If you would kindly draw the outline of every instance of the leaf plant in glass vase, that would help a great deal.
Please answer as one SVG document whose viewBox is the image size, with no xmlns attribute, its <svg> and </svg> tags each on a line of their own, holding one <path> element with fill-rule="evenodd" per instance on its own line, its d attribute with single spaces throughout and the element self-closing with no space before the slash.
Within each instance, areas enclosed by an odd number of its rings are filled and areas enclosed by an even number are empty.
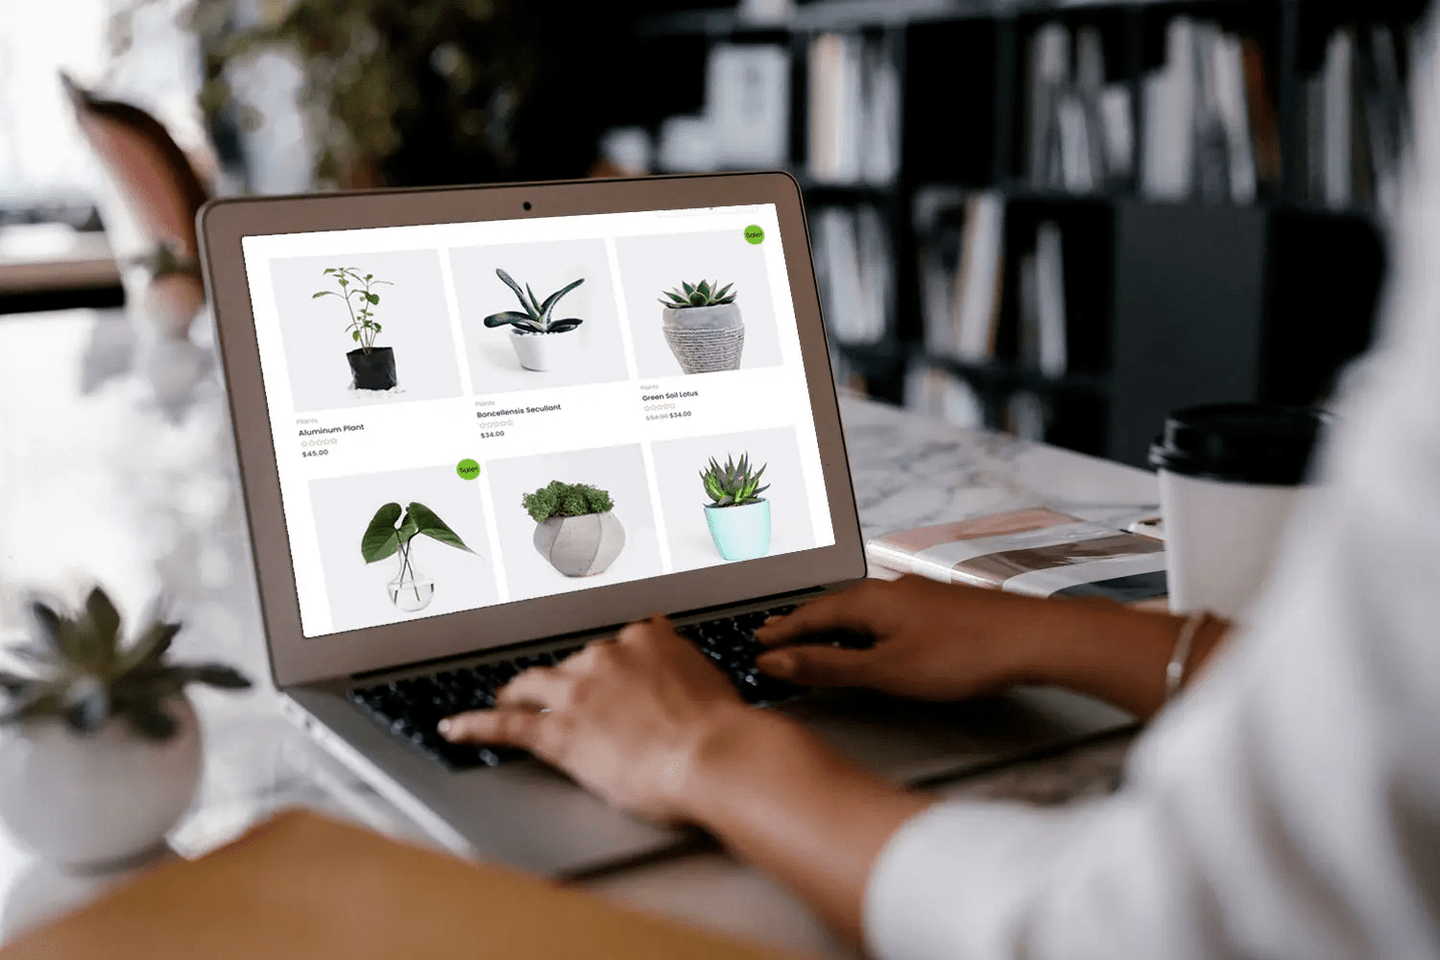
<svg viewBox="0 0 1440 960">
<path fill-rule="evenodd" d="M 135 864 L 163 851 L 165 836 L 187 810 L 201 779 L 202 747 L 198 718 L 185 690 L 196 683 L 229 691 L 248 688 L 251 683 L 234 668 L 214 663 L 173 663 L 166 657 L 182 625 L 156 617 L 126 643 L 121 616 L 104 590 L 93 588 L 79 612 L 63 612 L 46 603 L 32 602 L 30 640 L 8 649 L 18 671 L 0 670 L 0 816 L 14 837 L 37 854 L 63 866 L 94 872 Z"/>
<path fill-rule="evenodd" d="M 559 572 L 570 577 L 594 576 L 605 572 L 620 554 L 626 542 L 625 530 L 613 511 L 614 504 L 609 492 L 583 483 L 565 483 L 557 480 L 540 489 L 522 496 L 522 506 L 536 523 L 533 542 L 538 552 Z"/>
<path fill-rule="evenodd" d="M 510 326 L 512 345 L 521 366 L 527 370 L 540 371 L 562 368 L 573 362 L 579 353 L 579 340 L 575 332 L 584 321 L 579 318 L 552 319 L 552 314 L 561 299 L 584 282 L 584 278 L 575 280 L 540 301 L 528 284 L 523 287 L 504 270 L 497 267 L 496 274 L 511 290 L 520 302 L 522 311 L 507 310 L 486 316 L 483 322 L 486 327 Z"/>
<path fill-rule="evenodd" d="M 350 320 L 345 329 L 359 346 L 347 354 L 356 389 L 378 391 L 393 389 L 397 385 L 396 364 L 392 347 L 375 347 L 375 340 L 384 327 L 375 319 L 375 309 L 380 303 L 380 297 L 374 288 L 383 285 L 393 285 L 387 281 L 377 280 L 372 273 L 364 273 L 352 267 L 331 267 L 322 272 L 334 281 L 339 290 L 324 290 L 313 293 L 312 298 L 337 297 L 344 301 Z"/>
<path fill-rule="evenodd" d="M 433 579 L 418 572 L 413 563 L 414 539 L 422 535 L 442 544 L 470 553 L 475 553 L 431 508 L 413 501 L 404 509 L 399 503 L 389 502 L 380 507 L 373 516 L 362 538 L 361 553 L 365 563 L 371 564 L 398 554 L 399 566 L 397 574 L 387 585 L 389 600 L 399 609 L 408 613 L 417 612 L 427 607 L 434 597 L 436 586 Z"/>
<path fill-rule="evenodd" d="M 713 456 L 706 468 L 700 472 L 701 482 L 710 501 L 704 505 L 706 519 L 713 541 L 722 558 L 728 560 L 754 559 L 769 553 L 771 537 L 771 513 L 770 500 L 758 496 L 770 487 L 759 484 L 768 464 L 755 469 L 747 454 L 742 454 L 737 464 L 731 455 L 723 466 Z"/>
<path fill-rule="evenodd" d="M 659 301 L 662 306 L 662 330 L 671 351 L 685 374 L 738 370 L 743 350 L 745 330 L 733 283 L 722 286 L 717 282 L 702 280 L 695 284 L 684 282 L 677 288 L 665 292 Z"/>
</svg>

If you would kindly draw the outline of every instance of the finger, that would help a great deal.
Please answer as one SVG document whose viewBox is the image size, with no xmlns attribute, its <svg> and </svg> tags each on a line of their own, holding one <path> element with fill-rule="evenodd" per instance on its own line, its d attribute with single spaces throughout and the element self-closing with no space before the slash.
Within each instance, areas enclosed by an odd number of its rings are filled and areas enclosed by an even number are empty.
<svg viewBox="0 0 1440 960">
<path fill-rule="evenodd" d="M 842 592 L 821 597 L 804 604 L 788 615 L 767 620 L 755 633 L 755 638 L 765 645 L 775 645 L 812 633 L 835 629 L 870 631 L 873 627 L 869 613 L 874 603 L 874 585 L 866 583 Z"/>
<path fill-rule="evenodd" d="M 562 700 L 571 681 L 552 667 L 533 667 L 521 673 L 496 691 L 495 698 L 497 706 L 548 708 L 555 706 Z"/>
<path fill-rule="evenodd" d="M 874 656 L 872 651 L 860 651 L 818 645 L 814 646 L 799 646 L 762 653 L 756 660 L 756 667 L 763 673 L 804 685 L 823 686 L 867 686 L 869 681 L 874 679 Z"/>
<path fill-rule="evenodd" d="M 438 726 L 438 731 L 447 741 L 459 743 L 483 743 L 531 749 L 538 738 L 540 725 L 545 715 L 522 709 L 502 708 L 467 712 L 442 720 Z"/>
</svg>

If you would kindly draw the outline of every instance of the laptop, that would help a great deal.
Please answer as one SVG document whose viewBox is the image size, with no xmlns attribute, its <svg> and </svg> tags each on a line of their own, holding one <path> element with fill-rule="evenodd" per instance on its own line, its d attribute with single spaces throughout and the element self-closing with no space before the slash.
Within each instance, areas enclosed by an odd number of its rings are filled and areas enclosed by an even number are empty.
<svg viewBox="0 0 1440 960">
<path fill-rule="evenodd" d="M 1086 699 L 1043 689 L 954 705 L 919 705 L 855 693 L 805 691 L 755 672 L 753 629 L 769 615 L 864 578 L 866 566 L 800 192 L 788 174 L 762 173 L 387 191 L 211 201 L 198 216 L 206 281 L 217 321 L 273 678 L 292 720 L 454 852 L 559 876 L 579 876 L 685 845 L 695 835 L 624 816 L 523 752 L 446 744 L 434 729 L 444 715 L 492 705 L 494 690 L 523 669 L 557 661 L 628 622 L 663 611 L 757 707 L 787 711 L 867 766 L 904 783 L 921 783 L 1117 729 L 1130 718 Z"/>
</svg>

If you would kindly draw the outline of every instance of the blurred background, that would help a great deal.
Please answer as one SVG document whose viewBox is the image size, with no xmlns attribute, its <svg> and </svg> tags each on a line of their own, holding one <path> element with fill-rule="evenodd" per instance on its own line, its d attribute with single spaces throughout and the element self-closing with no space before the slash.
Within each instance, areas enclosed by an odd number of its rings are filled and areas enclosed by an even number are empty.
<svg viewBox="0 0 1440 960">
<path fill-rule="evenodd" d="M 59 73 L 72 77 L 86 103 L 127 103 L 158 119 L 209 196 L 780 167 L 797 176 L 804 193 L 837 379 L 845 386 L 964 425 L 993 427 L 1139 465 L 1156 426 L 1172 407 L 1217 399 L 1325 403 L 1346 364 L 1369 344 L 1409 123 L 1405 89 L 1422 0 L 747 0 L 731 6 L 660 0 L 51 0 L 0 5 L 0 312 L 123 304 L 125 295 L 106 230 L 106 140 L 83 134 Z"/>
</svg>

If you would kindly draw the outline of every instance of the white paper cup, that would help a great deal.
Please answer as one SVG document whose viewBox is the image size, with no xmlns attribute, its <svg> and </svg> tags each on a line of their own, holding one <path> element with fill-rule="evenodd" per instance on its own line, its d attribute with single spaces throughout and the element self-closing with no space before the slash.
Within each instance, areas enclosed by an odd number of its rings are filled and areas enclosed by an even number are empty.
<svg viewBox="0 0 1440 960">
<path fill-rule="evenodd" d="M 1150 449 L 1150 463 L 1157 468 L 1165 529 L 1169 602 L 1173 613 L 1204 611 L 1243 622 L 1268 579 L 1293 509 L 1304 487 L 1310 455 L 1328 416 L 1316 410 L 1252 404 L 1225 404 L 1175 410 L 1167 420 L 1165 433 Z"/>
</svg>

